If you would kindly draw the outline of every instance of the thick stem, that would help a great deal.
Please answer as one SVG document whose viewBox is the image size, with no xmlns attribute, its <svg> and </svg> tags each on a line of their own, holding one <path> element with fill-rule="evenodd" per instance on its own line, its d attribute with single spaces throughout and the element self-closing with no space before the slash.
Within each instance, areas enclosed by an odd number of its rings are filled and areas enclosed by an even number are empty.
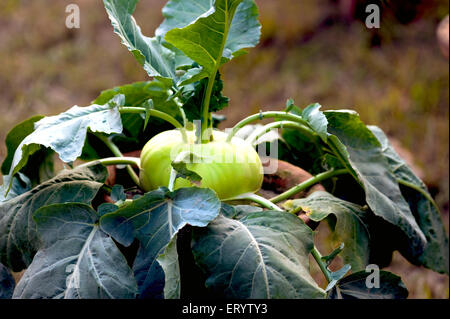
<svg viewBox="0 0 450 319">
<path fill-rule="evenodd" d="M 227 200 L 227 201 L 242 200 L 249 200 L 254 202 L 260 205 L 265 208 L 278 211 L 283 211 L 282 209 L 270 201 L 258 195 L 251 193 L 247 193 Z"/>
<path fill-rule="evenodd" d="M 204 132 L 208 129 L 209 125 L 209 109 L 212 91 L 214 86 L 215 79 L 219 68 L 215 68 L 215 70 L 211 77 L 209 77 L 208 81 L 208 85 L 205 94 L 202 111 L 202 119 L 201 134 L 200 139 L 201 137 L 201 143 L 207 143 L 210 141 L 208 140 L 204 140 Z"/>
<path fill-rule="evenodd" d="M 314 138 L 317 138 L 317 135 L 308 128 L 303 125 L 290 121 L 280 121 L 276 122 L 270 123 L 256 130 L 250 135 L 247 137 L 246 141 L 252 144 L 255 143 L 258 139 L 260 137 L 268 132 L 272 129 L 279 128 L 290 128 L 295 129 L 301 132 Z"/>
<path fill-rule="evenodd" d="M 287 199 L 311 187 L 316 184 L 320 183 L 320 182 L 333 177 L 340 175 L 347 174 L 349 170 L 345 169 L 341 169 L 337 170 L 333 169 L 332 170 L 319 174 L 300 184 L 277 196 L 269 200 L 273 203 L 277 203 Z"/>
<path fill-rule="evenodd" d="M 105 166 L 116 165 L 133 165 L 139 167 L 140 167 L 140 160 L 139 158 L 131 157 L 111 157 L 109 158 L 105 158 L 88 162 L 81 165 L 77 166 L 77 168 L 81 168 L 90 166 L 99 163 Z"/>
<path fill-rule="evenodd" d="M 322 260 L 322 256 L 316 247 L 314 246 L 311 252 L 312 255 L 316 261 L 318 265 L 325 277 L 328 283 L 330 283 L 332 280 L 330 272 L 327 267 L 326 263 Z"/>
<path fill-rule="evenodd" d="M 102 135 L 98 134 L 96 136 L 101 140 L 104 142 L 104 143 L 111 151 L 116 157 L 123 157 L 123 155 L 118 147 L 108 138 Z M 130 165 L 127 165 L 126 168 L 128 173 L 130 177 L 136 185 L 140 187 L 140 181 L 138 176 Z"/>
<path fill-rule="evenodd" d="M 137 114 L 146 113 L 148 112 L 151 116 L 159 118 L 171 124 L 175 127 L 179 129 L 182 135 L 184 143 L 188 143 L 188 139 L 185 127 L 174 118 L 171 116 L 163 112 L 156 110 L 148 110 L 142 107 L 120 107 L 119 110 L 121 113 L 132 114 Z"/>
<path fill-rule="evenodd" d="M 256 121 L 263 120 L 263 119 L 272 118 L 282 120 L 286 120 L 294 122 L 305 125 L 305 128 L 307 128 L 308 124 L 302 117 L 292 114 L 284 112 L 264 112 L 252 115 L 246 118 L 234 126 L 234 127 L 227 137 L 227 142 L 230 142 L 235 134 L 243 127 Z"/>
</svg>

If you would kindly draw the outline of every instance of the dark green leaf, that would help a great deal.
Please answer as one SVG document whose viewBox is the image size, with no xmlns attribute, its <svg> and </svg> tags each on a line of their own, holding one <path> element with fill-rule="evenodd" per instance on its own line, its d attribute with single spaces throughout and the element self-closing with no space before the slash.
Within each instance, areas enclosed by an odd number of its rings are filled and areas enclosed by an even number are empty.
<svg viewBox="0 0 450 319">
<path fill-rule="evenodd" d="M 143 35 L 140 28 L 132 16 L 133 13 L 139 0 L 104 0 L 103 2 L 114 29 L 115 33 L 119 35 L 123 43 L 135 57 L 139 63 L 143 66 L 148 75 L 152 77 L 159 76 L 167 78 L 175 79 L 175 53 L 163 45 L 160 37 L 149 38 Z"/>
<path fill-rule="evenodd" d="M 202 117 L 201 110 L 201 106 L 203 102 L 204 95 L 207 88 L 208 83 L 208 79 L 202 79 L 201 81 L 186 87 L 183 93 L 183 108 L 185 111 L 187 117 L 189 121 L 200 120 Z M 210 112 L 217 112 L 228 106 L 229 98 L 222 96 L 223 85 L 223 81 L 221 79 L 220 72 L 217 72 L 216 79 L 211 96 L 210 108 Z"/>
<path fill-rule="evenodd" d="M 38 186 L 27 192 L 8 201 L 0 203 L 0 261 L 14 271 L 19 271 L 27 267 L 31 262 L 39 246 L 39 238 L 37 233 L 35 224 L 32 218 L 33 213 L 39 208 L 50 204 L 72 202 L 89 203 L 91 202 L 106 179 L 107 175 L 107 171 L 103 165 L 96 165 L 85 168 L 64 171 L 52 179 Z"/>
<path fill-rule="evenodd" d="M 43 241 L 43 245 L 22 277 L 14 293 L 14 298 L 22 298 L 26 299 L 35 298 L 76 299 L 117 299 L 134 298 L 137 294 L 137 287 L 133 274 L 124 257 L 116 246 L 111 238 L 101 231 L 96 223 L 99 217 L 92 207 L 85 204 L 67 203 L 47 206 L 40 209 L 33 215 Z"/>
<path fill-rule="evenodd" d="M 11 299 L 12 297 L 15 286 L 15 281 L 11 275 L 9 271 L 4 265 L 0 263 L 0 299 Z"/>
<path fill-rule="evenodd" d="M 43 118 L 44 116 L 39 115 L 30 118 L 22 122 L 14 127 L 8 134 L 6 138 L 5 142 L 7 149 L 7 156 L 2 164 L 1 169 L 2 174 L 5 175 L 9 173 L 13 160 L 14 154 L 16 150 L 24 139 L 30 134 L 34 131 L 34 124 Z"/>
<path fill-rule="evenodd" d="M 311 220 L 318 222 L 327 219 L 332 229 L 331 240 L 335 243 L 345 242 L 345 246 L 341 254 L 345 263 L 351 264 L 353 270 L 357 271 L 365 268 L 369 261 L 370 245 L 370 235 L 364 222 L 365 215 L 367 214 L 361 206 L 341 200 L 326 192 L 314 192 L 307 198 L 285 202 L 284 207 L 289 210 L 301 208 Z M 336 221 L 330 219 L 331 215 L 335 217 Z"/>
<path fill-rule="evenodd" d="M 421 230 L 401 192 L 400 188 L 388 162 L 382 151 L 381 144 L 373 134 L 360 119 L 357 113 L 350 111 L 344 110 L 340 111 L 325 111 L 329 124 L 328 128 L 330 135 L 328 139 L 328 143 L 338 157 L 360 183 L 365 191 L 367 203 L 375 215 L 379 216 L 399 229 L 408 240 L 407 248 L 410 255 L 422 255 L 427 242 L 425 236 Z"/>
<path fill-rule="evenodd" d="M 157 261 L 157 257 L 164 252 L 169 243 L 182 227 L 188 224 L 195 226 L 204 227 L 219 214 L 220 202 L 212 190 L 193 187 L 171 192 L 164 188 L 148 193 L 126 206 L 111 214 L 104 215 L 100 221 L 101 227 L 116 240 L 124 246 L 129 246 L 136 237 L 141 243 L 133 268 L 138 284 L 141 298 L 163 298 L 164 274 L 162 269 Z"/>
<path fill-rule="evenodd" d="M 309 261 L 308 256 L 313 247 L 312 231 L 298 218 L 285 212 L 264 211 L 250 214 L 239 220 L 230 219 L 221 215 L 217 218 L 206 228 L 202 229 L 196 228 L 193 234 L 193 252 L 197 263 L 203 270 L 208 278 L 205 284 L 212 290 L 223 293 L 225 297 L 241 299 L 254 298 L 261 299 L 282 298 L 324 298 L 324 291 L 318 287 L 309 272 Z"/>
<path fill-rule="evenodd" d="M 362 271 L 350 275 L 341 280 L 332 290 L 327 298 L 334 299 L 406 299 L 408 295 L 408 292 L 400 277 L 386 271 L 380 271 L 380 284 L 379 288 L 368 288 L 366 282 L 371 273 L 366 271 Z"/>
<path fill-rule="evenodd" d="M 14 175 L 27 163 L 29 156 L 40 148 L 40 145 L 51 148 L 58 154 L 62 161 L 67 163 L 75 161 L 82 153 L 82 150 L 85 143 L 87 131 L 89 129 L 94 132 L 100 132 L 108 134 L 122 132 L 122 125 L 118 106 L 112 107 L 108 105 L 94 105 L 83 107 L 74 106 L 69 110 L 56 116 L 46 117 L 35 123 L 35 131 L 26 137 L 20 144 L 15 153 L 11 166 L 9 175 Z"/>
<path fill-rule="evenodd" d="M 377 127 L 369 127 L 381 143 L 383 152 L 389 163 L 392 173 L 400 180 L 413 186 L 401 185 L 402 192 L 408 203 L 420 228 L 426 236 L 427 243 L 424 254 L 408 256 L 413 263 L 422 265 L 435 271 L 442 273 L 449 273 L 449 241 L 442 219 L 441 215 L 426 186 L 405 162 L 396 152 L 381 129 Z"/>
</svg>

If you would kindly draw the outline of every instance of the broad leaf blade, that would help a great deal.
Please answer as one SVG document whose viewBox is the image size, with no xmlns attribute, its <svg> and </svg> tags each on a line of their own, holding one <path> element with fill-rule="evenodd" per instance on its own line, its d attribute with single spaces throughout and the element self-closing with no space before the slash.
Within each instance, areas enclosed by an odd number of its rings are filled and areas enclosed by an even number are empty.
<svg viewBox="0 0 450 319">
<path fill-rule="evenodd" d="M 171 28 L 165 35 L 165 40 L 173 45 L 183 52 L 190 58 L 202 66 L 208 74 L 213 74 L 216 69 L 222 64 L 228 60 L 232 59 L 234 54 L 239 54 L 242 49 L 255 46 L 258 43 L 260 35 L 260 26 L 257 20 L 258 14 L 256 6 L 252 0 L 246 0 L 243 4 L 243 0 L 215 0 L 213 7 L 211 1 L 199 0 L 189 0 L 190 4 L 199 6 L 194 15 L 200 14 L 197 19 L 188 24 L 185 23 L 192 19 L 192 14 L 184 15 L 183 11 L 174 12 L 172 7 L 183 7 L 187 5 L 182 3 L 187 1 L 173 0 L 167 8 L 165 12 L 167 18 L 159 32 L 162 33 Z M 237 12 L 240 8 L 242 12 Z"/>
<path fill-rule="evenodd" d="M 380 287 L 368 288 L 367 283 L 366 285 L 367 277 L 372 274 L 369 272 L 362 271 L 350 275 L 339 281 L 338 285 L 333 288 L 328 297 L 330 299 L 406 299 L 408 295 L 408 291 L 401 280 L 401 278 L 387 271 L 380 271 Z"/>
<path fill-rule="evenodd" d="M 332 230 L 331 238 L 333 242 L 338 244 L 344 242 L 345 245 L 341 255 L 345 263 L 349 263 L 354 271 L 358 271 L 365 268 L 369 262 L 370 244 L 370 235 L 364 221 L 367 212 L 360 206 L 337 198 L 330 194 L 325 192 L 315 192 L 307 198 L 290 201 L 285 203 L 285 208 L 292 209 L 301 208 L 311 220 L 318 222 L 328 218 L 332 215 L 337 219 Z"/>
<path fill-rule="evenodd" d="M 212 190 L 192 187 L 178 190 L 172 193 L 163 188 L 149 193 L 123 208 L 111 214 L 104 215 L 100 222 L 102 228 L 116 240 L 126 246 L 130 245 L 135 237 L 139 240 L 141 244 L 133 268 L 138 284 L 141 298 L 163 298 L 164 273 L 157 260 L 158 256 L 164 252 L 170 242 L 182 227 L 188 224 L 200 227 L 204 227 L 219 214 L 220 202 Z"/>
<path fill-rule="evenodd" d="M 106 179 L 107 175 L 106 169 L 101 165 L 95 165 L 87 168 L 64 171 L 52 179 L 38 186 L 27 192 L 8 201 L 0 203 L 0 261 L 6 265 L 14 271 L 19 271 L 27 267 L 31 262 L 35 253 L 39 247 L 39 238 L 35 224 L 32 218 L 33 213 L 39 208 L 50 204 L 72 202 L 90 203 L 96 195 L 98 191 Z"/>
<path fill-rule="evenodd" d="M 135 298 L 137 294 L 137 286 L 131 270 L 128 265 L 125 258 L 118 249 L 111 238 L 101 231 L 96 223 L 98 215 L 89 205 L 69 203 L 52 205 L 39 209 L 35 214 L 35 219 L 40 233 L 43 239 L 43 247 L 36 255 L 32 263 L 21 279 L 14 293 L 14 298 L 97 299 Z"/>
<path fill-rule="evenodd" d="M 240 221 L 227 218 L 221 215 L 212 222 L 206 229 L 194 229 L 193 240 L 193 251 L 196 261 L 208 277 L 206 284 L 212 290 L 223 293 L 225 297 L 242 299 L 253 298 L 261 299 L 282 298 L 294 299 L 299 298 L 324 298 L 324 291 L 317 286 L 309 272 L 309 263 L 308 256 L 313 247 L 312 231 L 296 217 L 284 212 L 277 212 L 265 211 L 246 215 Z"/>
<path fill-rule="evenodd" d="M 148 75 L 152 77 L 158 76 L 175 79 L 175 53 L 170 50 L 163 45 L 160 37 L 150 38 L 143 35 L 140 28 L 132 16 L 133 13 L 139 0 L 104 0 L 103 2 L 114 29 L 115 33 L 119 35 L 123 43 L 135 57 L 139 63 L 143 66 Z"/>
<path fill-rule="evenodd" d="M 381 143 L 383 152 L 389 163 L 392 173 L 401 181 L 414 185 L 416 189 L 406 186 L 401 185 L 402 192 L 409 204 L 410 208 L 413 213 L 415 218 L 426 237 L 427 241 L 427 245 L 423 254 L 418 256 L 409 256 L 414 263 L 418 263 L 437 272 L 449 274 L 449 240 L 439 211 L 432 199 L 425 184 L 420 180 L 406 163 L 396 152 L 387 137 L 381 129 L 377 127 L 369 127 Z"/>
<path fill-rule="evenodd" d="M 328 129 L 329 133 L 328 142 L 342 162 L 362 185 L 365 191 L 367 204 L 375 214 L 396 227 L 403 233 L 408 242 L 408 255 L 421 255 L 427 243 L 425 236 L 421 230 L 401 192 L 395 176 L 391 171 L 389 164 L 382 151 L 381 144 L 373 134 L 360 119 L 358 113 L 343 110 L 341 111 L 328 111 L 324 112 L 329 122 Z"/>
</svg>

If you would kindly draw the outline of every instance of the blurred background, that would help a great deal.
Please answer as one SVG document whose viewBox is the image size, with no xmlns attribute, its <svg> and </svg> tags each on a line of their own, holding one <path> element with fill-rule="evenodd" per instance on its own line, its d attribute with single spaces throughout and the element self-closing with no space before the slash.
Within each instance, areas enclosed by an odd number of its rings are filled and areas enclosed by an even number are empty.
<svg viewBox="0 0 450 319">
<path fill-rule="evenodd" d="M 395 146 L 427 184 L 440 207 L 448 231 L 449 173 L 449 63 L 437 40 L 436 31 L 440 22 L 449 14 L 449 0 L 393 0 L 375 1 L 351 0 L 256 0 L 260 10 L 260 19 L 263 25 L 261 44 L 247 55 L 239 58 L 225 66 L 222 71 L 225 84 L 225 95 L 231 98 L 230 107 L 221 112 L 228 117 L 222 128 L 230 127 L 244 116 L 268 109 L 282 109 L 287 99 L 292 97 L 300 107 L 317 101 L 326 109 L 348 108 L 358 111 L 365 123 L 380 126 L 392 139 Z M 62 112 L 74 105 L 87 106 L 103 89 L 147 79 L 147 75 L 115 35 L 100 0 L 0 0 L 0 162 L 6 157 L 4 140 L 7 133 L 15 124 L 35 114 L 52 115 Z M 396 253 L 389 269 L 401 276 L 410 292 L 410 298 L 449 298 L 448 276 L 442 276 L 422 268 L 413 266 Z M 155 29 L 162 21 L 161 10 L 166 0 L 140 0 L 135 17 L 146 35 L 152 36 Z M 368 29 L 364 23 L 368 14 L 365 10 L 368 3 L 378 3 L 382 12 L 380 29 Z M 66 29 L 66 6 L 72 3 L 79 5 L 81 13 L 81 29 Z M 446 37 L 448 46 L 448 26 Z"/>
</svg>

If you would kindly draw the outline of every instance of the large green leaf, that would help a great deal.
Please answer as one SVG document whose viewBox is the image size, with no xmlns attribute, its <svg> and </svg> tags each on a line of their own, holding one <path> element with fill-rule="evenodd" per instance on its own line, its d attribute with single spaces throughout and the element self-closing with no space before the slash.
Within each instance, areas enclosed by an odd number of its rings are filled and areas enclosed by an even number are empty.
<svg viewBox="0 0 450 319">
<path fill-rule="evenodd" d="M 15 286 L 15 282 L 9 271 L 4 265 L 0 263 L 0 299 L 11 299 L 12 297 Z"/>
<path fill-rule="evenodd" d="M 339 281 L 339 282 L 330 292 L 328 298 L 333 299 L 406 299 L 409 293 L 402 281 L 401 278 L 387 271 L 380 271 L 379 276 L 379 287 L 368 288 L 366 282 L 368 278 L 367 277 L 372 273 L 363 271 L 352 274 Z"/>
<path fill-rule="evenodd" d="M 131 270 L 128 265 L 126 260 L 111 238 L 101 231 L 96 223 L 99 217 L 92 207 L 85 204 L 73 203 L 48 205 L 35 212 L 34 217 L 40 234 L 43 240 L 43 245 L 18 284 L 13 297 L 27 299 L 34 298 L 77 299 L 115 299 L 134 298 L 137 294 L 137 286 Z"/>
<path fill-rule="evenodd" d="M 328 193 L 324 192 L 315 192 L 307 198 L 289 201 L 284 204 L 284 207 L 288 209 L 296 209 L 301 208 L 311 220 L 319 222 L 327 218 L 332 229 L 332 240 L 337 244 L 344 242 L 345 246 L 341 254 L 345 263 L 350 264 L 353 271 L 358 271 L 364 269 L 367 265 L 369 260 L 370 246 L 370 235 L 364 221 L 367 212 L 361 206 L 339 199 Z M 337 220 L 329 220 L 330 215 L 334 216 Z"/>
<path fill-rule="evenodd" d="M 163 45 L 161 37 L 150 38 L 143 35 L 140 28 L 132 16 L 133 13 L 139 0 L 104 0 L 103 2 L 114 29 L 115 33 L 119 35 L 123 43 L 132 53 L 140 64 L 144 67 L 145 70 L 152 78 L 157 76 L 174 79 L 176 78 L 175 69 L 175 53 Z"/>
<path fill-rule="evenodd" d="M 230 219 L 221 215 L 217 218 L 206 228 L 202 229 L 196 228 L 193 234 L 193 251 L 196 261 L 208 277 L 206 284 L 208 288 L 223 294 L 226 298 L 245 299 L 250 298 L 265 299 L 280 298 L 285 299 L 308 298 L 324 298 L 324 291 L 318 287 L 309 272 L 309 261 L 308 256 L 313 247 L 312 231 L 297 217 L 285 212 L 264 211 L 264 212 L 251 213 L 239 220 Z"/>
<path fill-rule="evenodd" d="M 209 75 L 214 73 L 223 63 L 242 53 L 242 49 L 252 47 L 258 43 L 260 35 L 260 25 L 258 21 L 258 10 L 253 0 L 217 0 L 213 1 L 207 0 L 171 0 L 162 12 L 167 19 L 158 30 L 160 34 L 165 34 L 165 40 L 183 52 L 190 58 L 202 66 Z"/>
<path fill-rule="evenodd" d="M 29 156 L 39 149 L 41 145 L 48 147 L 54 150 L 64 162 L 73 162 L 81 155 L 85 142 L 88 129 L 94 132 L 100 132 L 108 134 L 122 132 L 122 123 L 118 107 L 123 103 L 123 96 L 116 96 L 111 102 L 105 105 L 93 105 L 86 107 L 81 107 L 75 106 L 65 112 L 55 116 L 46 117 L 35 123 L 35 130 L 22 141 L 16 150 L 11 165 L 9 175 L 14 175 L 27 163 Z"/>
<path fill-rule="evenodd" d="M 342 111 L 328 111 L 324 112 L 329 122 L 328 128 L 329 134 L 328 143 L 343 164 L 361 184 L 365 191 L 367 203 L 375 215 L 380 217 L 401 230 L 408 243 L 407 247 L 409 255 L 421 255 L 427 243 L 425 236 L 416 221 L 407 203 L 402 194 L 395 175 L 391 171 L 390 166 L 382 151 L 381 144 L 375 136 L 360 119 L 358 114 L 352 111 L 340 110 Z"/>
<path fill-rule="evenodd" d="M 115 212 L 103 216 L 100 221 L 101 228 L 124 246 L 129 246 L 136 237 L 141 243 L 133 268 L 138 284 L 141 298 L 162 298 L 165 281 L 163 270 L 157 260 L 158 256 L 162 254 L 179 230 L 188 224 L 195 226 L 204 227 L 219 214 L 220 202 L 212 190 L 193 187 L 171 192 L 164 188 L 150 192 Z"/>
<path fill-rule="evenodd" d="M 404 196 L 408 202 L 416 220 L 427 239 L 427 245 L 423 254 L 419 255 L 408 256 L 411 261 L 441 273 L 449 273 L 449 240 L 442 219 L 441 215 L 426 186 L 399 155 L 395 151 L 384 132 L 379 127 L 370 126 L 369 129 L 376 135 L 382 146 L 383 153 L 387 159 L 391 168 L 392 173 L 401 181 L 405 183 L 401 188 Z"/>
<path fill-rule="evenodd" d="M 42 184 L 23 194 L 5 202 L 0 202 L 0 261 L 14 271 L 19 271 L 27 267 L 31 262 L 35 253 L 39 247 L 39 239 L 35 224 L 32 218 L 33 213 L 39 208 L 50 204 L 72 202 L 90 203 L 96 195 L 98 191 L 106 179 L 107 175 L 106 168 L 102 165 L 96 165 L 85 168 L 64 171 L 52 179 Z"/>
</svg>

